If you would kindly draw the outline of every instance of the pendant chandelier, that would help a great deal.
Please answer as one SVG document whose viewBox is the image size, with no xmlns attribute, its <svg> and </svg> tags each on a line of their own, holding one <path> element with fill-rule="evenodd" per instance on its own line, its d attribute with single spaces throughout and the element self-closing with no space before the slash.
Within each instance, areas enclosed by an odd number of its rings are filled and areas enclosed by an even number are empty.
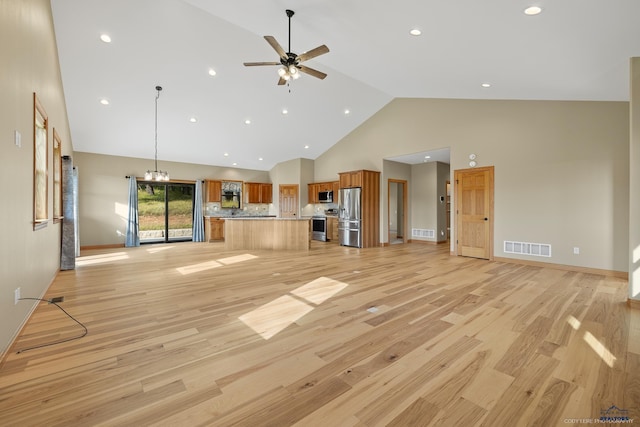
<svg viewBox="0 0 640 427">
<path fill-rule="evenodd" d="M 154 171 L 147 170 L 144 177 L 145 181 L 169 181 L 169 173 L 165 171 L 158 170 L 157 160 L 158 144 L 157 138 L 158 134 L 158 99 L 160 95 L 160 91 L 162 90 L 162 86 L 156 86 L 155 88 L 157 92 L 155 99 L 155 157 L 154 155 L 155 163 L 155 167 Z"/>
</svg>

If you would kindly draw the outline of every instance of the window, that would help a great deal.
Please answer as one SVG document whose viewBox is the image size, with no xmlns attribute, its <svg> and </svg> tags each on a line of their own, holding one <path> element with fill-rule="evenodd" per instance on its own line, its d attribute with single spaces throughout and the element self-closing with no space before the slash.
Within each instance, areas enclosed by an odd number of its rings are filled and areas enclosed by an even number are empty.
<svg viewBox="0 0 640 427">
<path fill-rule="evenodd" d="M 48 117 L 34 92 L 34 219 L 33 225 L 35 230 L 46 227 L 48 222 L 48 137 Z"/>
<path fill-rule="evenodd" d="M 62 159 L 61 146 L 62 144 L 59 136 L 54 127 L 53 132 L 53 218 L 54 222 L 59 222 L 62 218 Z"/>
</svg>

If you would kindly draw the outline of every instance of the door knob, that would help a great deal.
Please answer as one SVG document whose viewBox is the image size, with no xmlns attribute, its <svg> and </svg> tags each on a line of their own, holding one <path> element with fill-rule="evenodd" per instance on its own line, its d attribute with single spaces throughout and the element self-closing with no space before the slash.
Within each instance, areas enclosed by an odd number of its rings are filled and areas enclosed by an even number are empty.
<svg viewBox="0 0 640 427">
<path fill-rule="evenodd" d="M 485 216 L 484 221 L 488 221 L 488 218 L 486 217 Z"/>
</svg>

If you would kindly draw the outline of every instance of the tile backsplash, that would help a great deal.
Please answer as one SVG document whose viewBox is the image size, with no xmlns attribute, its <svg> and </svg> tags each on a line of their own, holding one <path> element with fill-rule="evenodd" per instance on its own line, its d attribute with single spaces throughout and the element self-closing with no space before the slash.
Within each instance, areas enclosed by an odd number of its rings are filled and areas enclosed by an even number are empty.
<svg viewBox="0 0 640 427">
<path fill-rule="evenodd" d="M 270 215 L 270 204 L 245 204 L 242 208 L 238 209 L 222 208 L 220 202 L 206 202 L 204 208 L 204 216 L 209 217 L 218 217 L 241 216 L 266 216 Z"/>
</svg>

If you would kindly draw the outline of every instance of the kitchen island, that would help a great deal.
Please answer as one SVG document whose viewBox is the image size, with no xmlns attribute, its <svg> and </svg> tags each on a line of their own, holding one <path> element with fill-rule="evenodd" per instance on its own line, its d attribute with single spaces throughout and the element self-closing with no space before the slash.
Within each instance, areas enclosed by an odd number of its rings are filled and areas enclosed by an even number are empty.
<svg viewBox="0 0 640 427">
<path fill-rule="evenodd" d="M 249 250 L 262 249 L 285 250 L 310 250 L 311 224 L 310 219 L 266 218 L 239 218 L 226 218 L 224 225 L 225 245 L 225 250 L 233 250 L 244 249 Z"/>
</svg>

